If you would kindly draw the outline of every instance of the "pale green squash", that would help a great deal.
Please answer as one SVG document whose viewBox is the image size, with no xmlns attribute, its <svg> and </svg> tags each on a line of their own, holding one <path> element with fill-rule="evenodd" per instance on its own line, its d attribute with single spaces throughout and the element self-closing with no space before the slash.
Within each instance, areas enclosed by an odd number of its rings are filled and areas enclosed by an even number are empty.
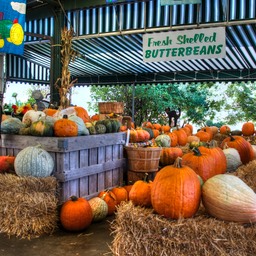
<svg viewBox="0 0 256 256">
<path fill-rule="evenodd" d="M 39 144 L 39 146 L 30 146 L 23 149 L 18 153 L 15 159 L 14 166 L 15 171 L 18 176 L 46 177 L 51 175 L 53 171 L 54 167 L 54 161 L 52 157 L 46 150 L 42 149 Z"/>
</svg>

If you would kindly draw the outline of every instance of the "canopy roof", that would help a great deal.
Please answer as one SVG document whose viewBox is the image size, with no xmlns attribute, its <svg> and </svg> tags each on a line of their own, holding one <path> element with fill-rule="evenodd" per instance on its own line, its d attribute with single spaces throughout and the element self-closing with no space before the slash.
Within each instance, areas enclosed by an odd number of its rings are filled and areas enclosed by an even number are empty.
<svg viewBox="0 0 256 256">
<path fill-rule="evenodd" d="M 171 6 L 161 6 L 159 0 L 129 1 L 111 4 L 99 4 L 107 1 L 61 1 L 47 0 L 41 1 L 27 0 L 27 20 L 25 28 L 25 51 L 23 57 L 8 55 L 7 62 L 8 66 L 7 81 L 13 81 L 48 84 L 50 80 L 51 57 L 52 49 L 57 46 L 53 44 L 56 9 L 61 2 L 61 11 L 65 10 L 65 23 L 68 28 L 73 27 L 75 32 L 73 43 L 73 48 L 82 55 L 69 65 L 72 79 L 78 78 L 77 85 L 92 85 L 175 82 L 180 81 L 185 82 L 206 81 L 256 81 L 256 0 L 203 0 L 201 4 L 187 4 Z M 226 33 L 226 57 L 222 59 L 203 59 L 157 62 L 148 63 L 143 62 L 142 39 L 144 33 L 161 32 L 206 28 L 212 27 L 225 27 Z"/>
</svg>

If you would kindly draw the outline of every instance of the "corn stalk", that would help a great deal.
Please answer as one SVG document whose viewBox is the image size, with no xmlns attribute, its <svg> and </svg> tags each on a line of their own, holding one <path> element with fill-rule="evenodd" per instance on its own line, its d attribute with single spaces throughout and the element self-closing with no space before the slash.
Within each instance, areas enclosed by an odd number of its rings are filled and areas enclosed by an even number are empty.
<svg viewBox="0 0 256 256">
<path fill-rule="evenodd" d="M 55 84 L 55 85 L 58 90 L 60 98 L 60 104 L 59 109 L 64 109 L 70 106 L 70 100 L 69 98 L 70 94 L 70 90 L 74 85 L 74 83 L 78 80 L 76 79 L 71 81 L 71 75 L 69 69 L 69 65 L 71 61 L 74 62 L 76 57 L 80 54 L 78 52 L 72 49 L 72 42 L 73 34 L 74 32 L 72 28 L 69 31 L 67 28 L 63 28 L 61 34 L 61 56 L 62 70 L 62 74 L 61 78 L 58 78 Z"/>
</svg>

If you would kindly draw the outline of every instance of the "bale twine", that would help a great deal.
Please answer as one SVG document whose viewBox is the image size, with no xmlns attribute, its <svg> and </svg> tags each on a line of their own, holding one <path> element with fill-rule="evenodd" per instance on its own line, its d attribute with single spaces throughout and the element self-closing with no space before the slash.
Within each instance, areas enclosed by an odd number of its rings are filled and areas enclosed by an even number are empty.
<svg viewBox="0 0 256 256">
<path fill-rule="evenodd" d="M 243 256 L 256 255 L 256 223 L 252 224 L 242 224 L 222 221 L 208 215 L 202 204 L 195 216 L 191 218 L 176 220 L 167 219 L 159 215 L 154 213 L 153 209 L 148 209 L 133 205 L 131 201 L 129 202 L 122 202 L 117 209 L 116 217 L 111 224 L 112 234 L 114 238 L 111 247 L 114 256 L 170 256 L 174 255 L 185 256 L 228 256 L 232 255 L 237 256 Z M 237 171 L 229 175 L 236 175 L 241 179 L 256 192 L 256 160 L 249 163 L 238 168 Z"/>
<path fill-rule="evenodd" d="M 5 233 L 10 236 L 14 235 L 18 237 L 30 239 L 45 234 L 50 234 L 54 232 L 57 226 L 58 216 L 57 208 L 58 202 L 56 194 L 57 188 L 57 181 L 55 177 L 38 178 L 34 177 L 20 177 L 10 174 L 6 174 L 4 175 L 0 175 L 0 232 Z"/>
</svg>

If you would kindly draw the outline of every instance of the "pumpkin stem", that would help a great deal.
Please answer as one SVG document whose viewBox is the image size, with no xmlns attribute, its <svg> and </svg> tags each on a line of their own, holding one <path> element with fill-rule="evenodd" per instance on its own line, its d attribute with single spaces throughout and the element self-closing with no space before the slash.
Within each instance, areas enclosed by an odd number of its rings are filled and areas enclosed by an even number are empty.
<svg viewBox="0 0 256 256">
<path fill-rule="evenodd" d="M 78 199 L 78 197 L 73 195 L 73 196 L 70 197 L 71 201 L 77 201 Z"/>
<path fill-rule="evenodd" d="M 182 163 L 182 158 L 181 157 L 177 157 L 174 163 L 174 167 L 177 168 L 181 168 L 182 166 L 181 161 Z"/>
<path fill-rule="evenodd" d="M 148 175 L 150 175 L 146 172 L 144 176 L 144 177 L 143 181 L 146 182 L 148 182 Z"/>
<path fill-rule="evenodd" d="M 201 156 L 202 155 L 198 147 L 194 147 L 192 150 L 194 153 L 194 155 L 199 156 Z"/>
<path fill-rule="evenodd" d="M 231 134 L 227 135 L 229 136 L 231 141 L 235 141 L 235 139 Z"/>
</svg>

